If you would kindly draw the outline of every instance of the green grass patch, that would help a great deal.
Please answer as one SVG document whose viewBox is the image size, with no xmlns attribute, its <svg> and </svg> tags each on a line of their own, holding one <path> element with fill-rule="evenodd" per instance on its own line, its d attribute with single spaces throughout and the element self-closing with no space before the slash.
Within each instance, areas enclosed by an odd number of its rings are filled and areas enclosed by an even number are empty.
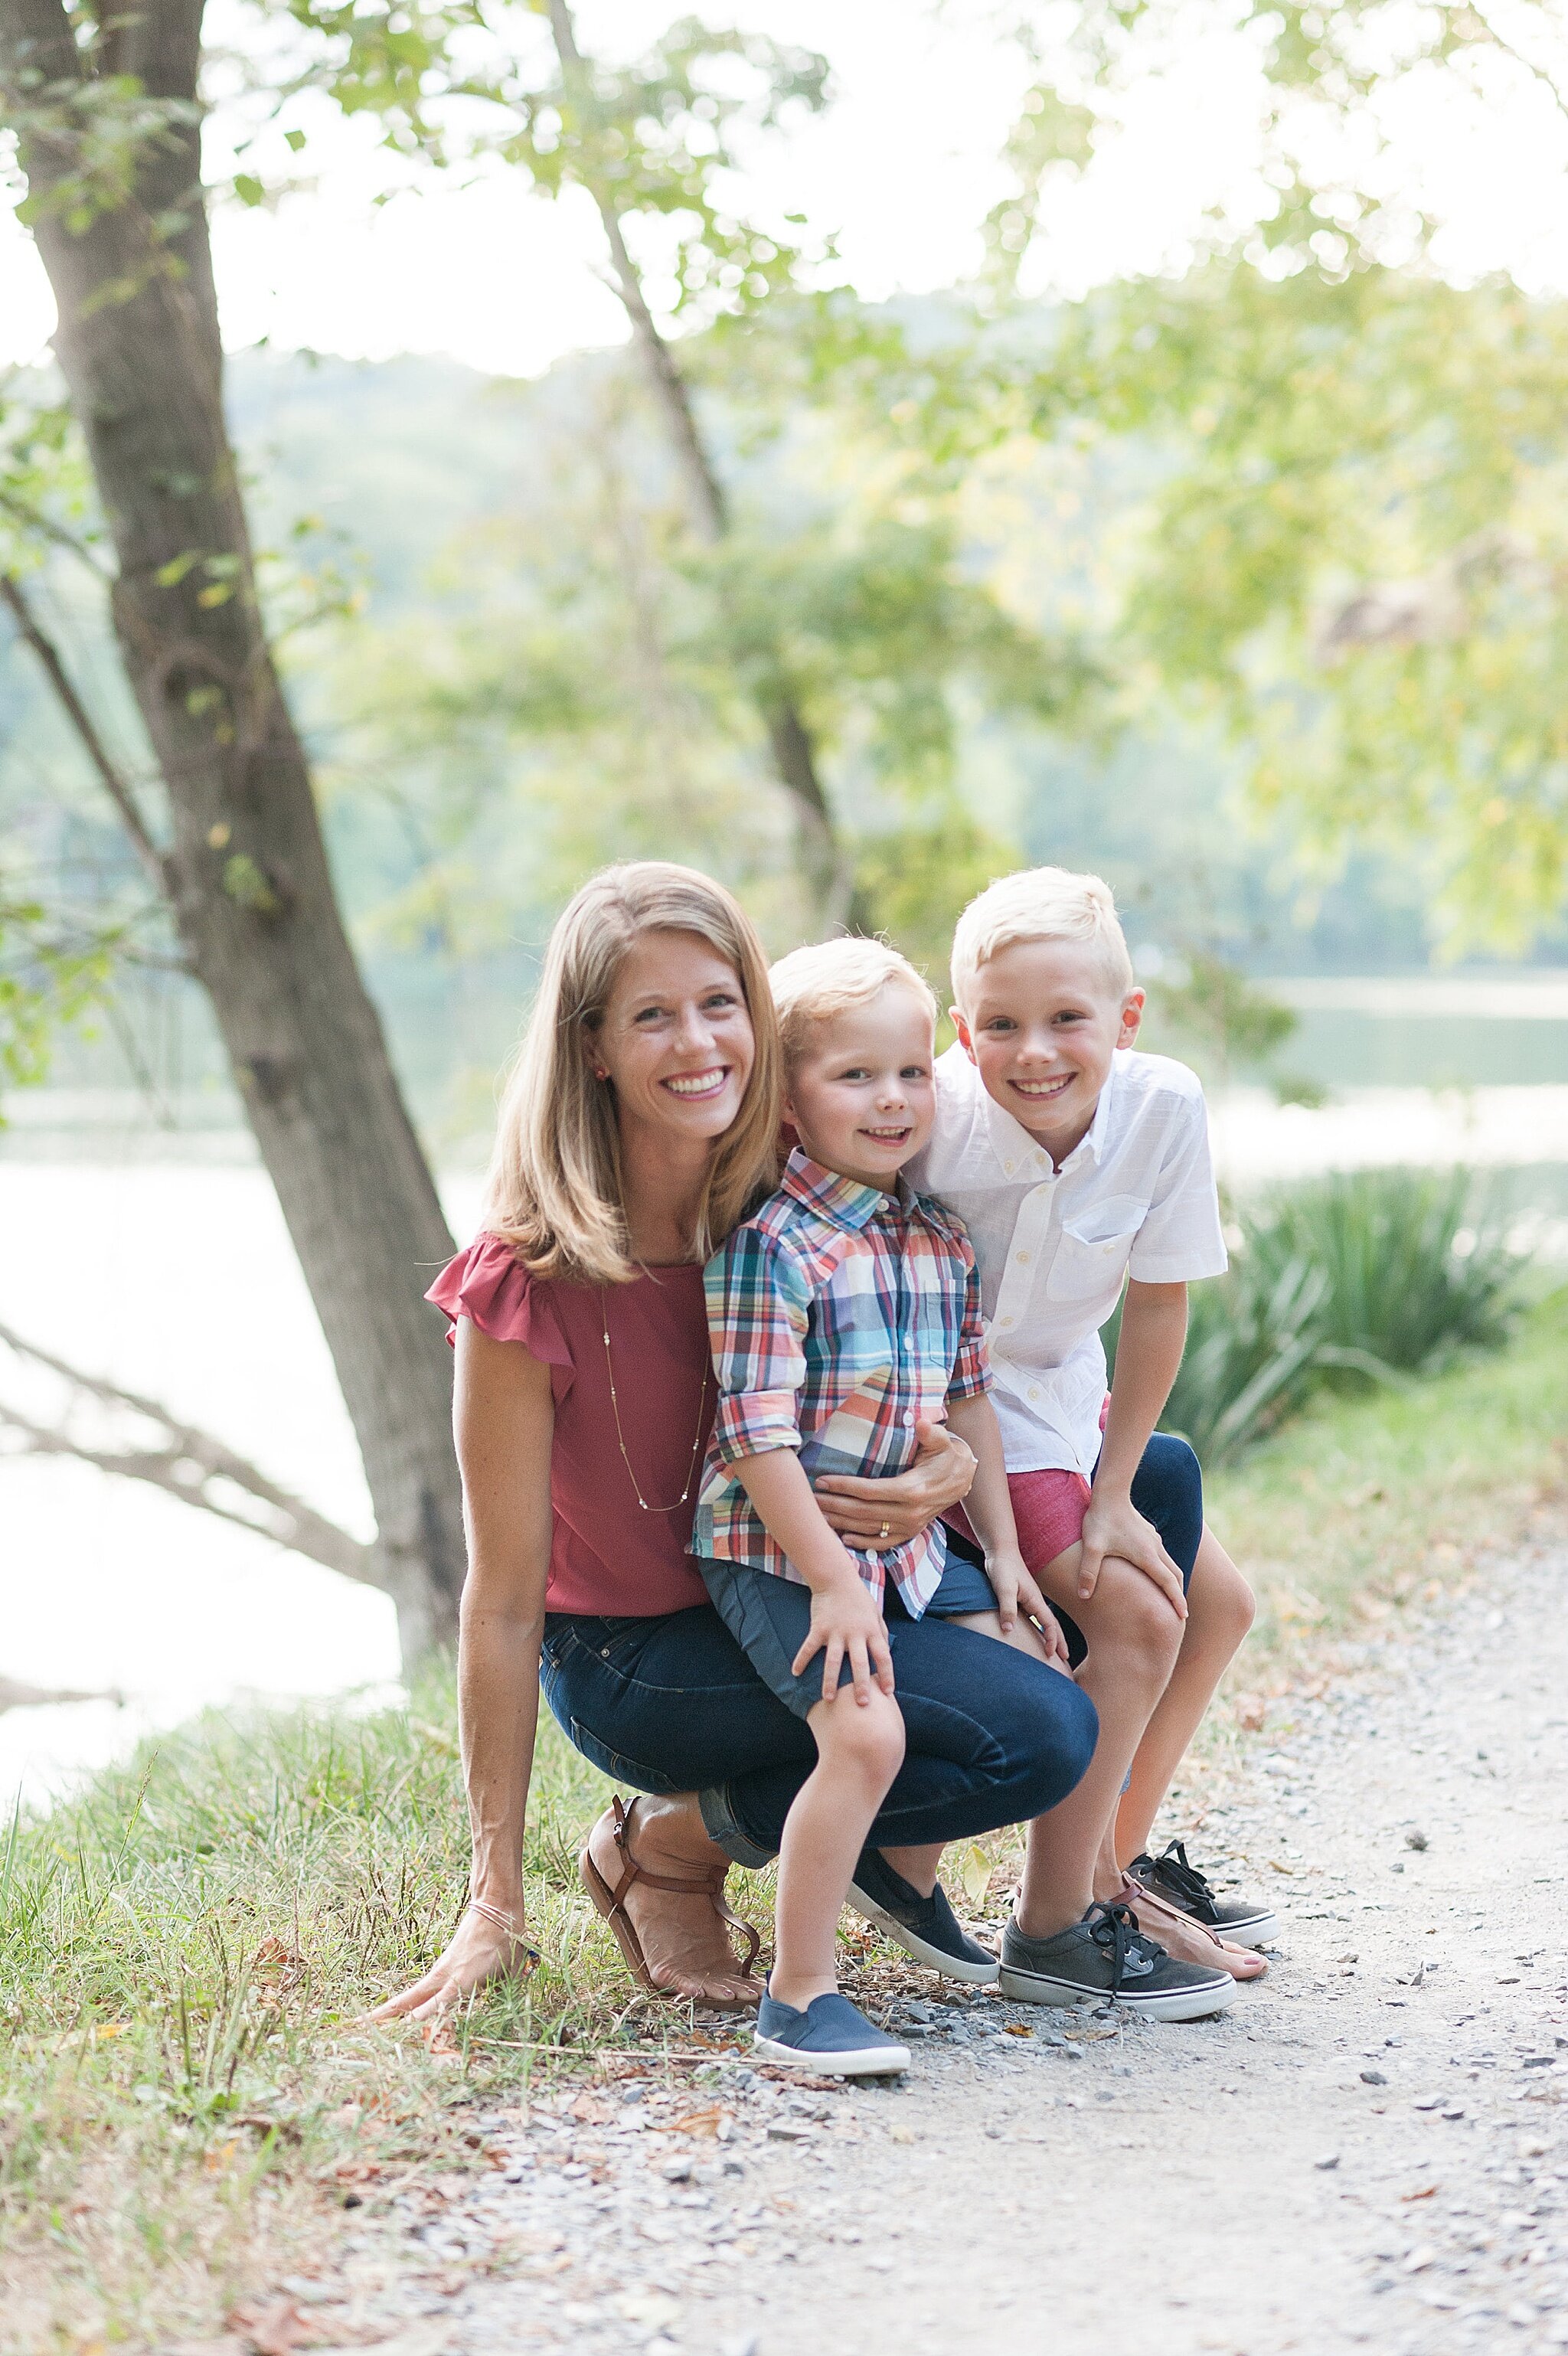
<svg viewBox="0 0 1568 2356">
<path fill-rule="evenodd" d="M 608 1786 L 544 1723 L 528 1857 L 530 1916 L 545 1963 L 528 1983 L 487 1998 L 433 2051 L 416 2029 L 359 2027 L 365 2008 L 429 1964 L 462 1905 L 467 1858 L 450 1680 L 433 1678 L 406 1713 L 306 1709 L 236 1723 L 214 1717 L 152 1744 L 43 1820 L 22 1820 L 0 1844 L 0 2307 L 19 2351 L 158 2346 L 213 2332 L 237 2297 L 307 2259 L 342 2222 L 345 2201 L 376 2206 L 411 2169 L 475 2165 L 470 2097 L 585 2064 L 606 2044 L 690 2040 L 679 2012 L 638 2002 L 607 1933 L 576 1888 L 575 1851 Z M 1338 1646 L 1475 1572 L 1487 1549 L 1514 1545 L 1562 1493 L 1568 1425 L 1563 1382 L 1568 1293 L 1531 1312 L 1508 1349 L 1405 1390 L 1317 1398 L 1295 1422 L 1211 1483 L 1212 1518 L 1261 1593 L 1260 1627 L 1211 1740 L 1233 1746 L 1253 1706 L 1332 1671 Z M 1013 1850 L 1004 1835 L 953 1859 L 953 1876 L 977 1903 Z"/>
<path fill-rule="evenodd" d="M 1232 1683 L 1275 1689 L 1333 1662 L 1333 1640 L 1389 1624 L 1401 1610 L 1472 1578 L 1488 1551 L 1513 1547 L 1536 1527 L 1551 1527 L 1568 1476 L 1568 1291 L 1559 1291 L 1527 1313 L 1508 1347 L 1410 1387 L 1352 1398 L 1321 1393 L 1292 1423 L 1208 1483 L 1210 1518 L 1258 1590 L 1260 1619 Z"/>
</svg>

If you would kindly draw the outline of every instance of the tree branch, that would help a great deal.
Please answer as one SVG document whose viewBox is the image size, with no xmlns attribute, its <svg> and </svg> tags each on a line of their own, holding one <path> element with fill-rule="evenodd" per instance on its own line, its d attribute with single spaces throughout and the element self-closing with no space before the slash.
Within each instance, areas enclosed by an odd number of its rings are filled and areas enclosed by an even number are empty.
<svg viewBox="0 0 1568 2356">
<path fill-rule="evenodd" d="M 614 284 L 686 481 L 696 530 L 709 547 L 722 541 L 731 528 L 725 490 L 705 444 L 687 381 L 647 305 L 637 268 L 625 243 L 621 210 L 611 190 L 597 177 L 583 177 L 597 208 L 611 255 Z M 777 776 L 795 806 L 804 857 L 815 894 L 829 924 L 851 914 L 854 895 L 851 866 L 837 837 L 833 816 L 819 776 L 814 742 L 797 706 L 787 691 L 761 709 Z M 570 0 L 548 0 L 549 19 L 566 91 L 587 115 L 592 108 L 592 95 L 586 64 L 577 45 Z"/>
<path fill-rule="evenodd" d="M 112 1473 L 147 1483 L 217 1517 L 251 1530 L 358 1583 L 383 1588 L 375 1569 L 375 1551 L 275 1483 L 210 1434 L 178 1419 L 157 1402 L 83 1372 L 0 1323 L 0 1341 L 24 1360 L 44 1367 L 65 1383 L 77 1399 L 90 1399 L 114 1411 L 135 1415 L 155 1427 L 153 1447 L 93 1446 L 72 1437 L 62 1424 L 44 1425 L 0 1402 L 0 1434 L 11 1435 L 11 1453 L 68 1456 Z M 243 1511 L 214 1483 L 239 1490 L 261 1510 Z"/>
<path fill-rule="evenodd" d="M 0 596 L 12 613 L 20 635 L 32 649 L 101 780 L 113 802 L 149 876 L 163 895 L 166 896 L 167 885 L 163 859 L 139 809 L 128 783 L 110 756 L 97 729 L 70 680 L 59 652 L 38 623 L 16 576 L 0 573 Z"/>
</svg>

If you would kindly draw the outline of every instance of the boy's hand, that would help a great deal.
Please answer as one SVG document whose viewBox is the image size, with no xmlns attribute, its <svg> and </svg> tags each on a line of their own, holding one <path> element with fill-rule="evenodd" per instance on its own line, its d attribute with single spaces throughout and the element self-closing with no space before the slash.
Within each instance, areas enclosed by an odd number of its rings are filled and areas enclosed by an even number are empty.
<svg viewBox="0 0 1568 2356">
<path fill-rule="evenodd" d="M 1181 1574 L 1153 1526 L 1134 1506 L 1126 1493 L 1103 1496 L 1095 1490 L 1084 1515 L 1078 1583 L 1079 1597 L 1086 1601 L 1093 1594 L 1104 1559 L 1114 1555 L 1144 1572 L 1161 1590 L 1179 1621 L 1188 1617 Z"/>
<path fill-rule="evenodd" d="M 1047 1659 L 1065 1670 L 1070 1666 L 1067 1644 L 1061 1629 L 1035 1580 L 1018 1553 L 998 1552 L 987 1558 L 987 1573 L 996 1595 L 1001 1630 L 1009 1634 L 1015 1628 L 1019 1609 L 1035 1626 L 1042 1641 Z"/>
<path fill-rule="evenodd" d="M 847 1655 L 851 1667 L 855 1700 L 861 1706 L 869 1706 L 873 1680 L 889 1697 L 896 1690 L 885 1618 L 859 1575 L 850 1570 L 845 1580 L 825 1590 L 814 1590 L 808 1635 L 792 1663 L 793 1673 L 801 1676 L 817 1651 L 824 1650 L 823 1699 L 831 1703 L 838 1694 L 841 1665 Z"/>
</svg>

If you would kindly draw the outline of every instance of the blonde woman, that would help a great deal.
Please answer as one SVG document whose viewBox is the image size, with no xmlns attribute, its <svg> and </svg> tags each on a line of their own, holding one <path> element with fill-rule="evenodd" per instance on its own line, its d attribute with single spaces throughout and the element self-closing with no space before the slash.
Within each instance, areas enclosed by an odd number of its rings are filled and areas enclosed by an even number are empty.
<svg viewBox="0 0 1568 2356">
<path fill-rule="evenodd" d="M 429 1295 L 454 1321 L 455 1427 L 470 1540 L 458 1658 L 462 1744 L 474 1844 L 469 1907 L 433 1968 L 380 2008 L 380 2017 L 435 2013 L 527 1958 L 522 1847 L 540 1687 L 576 1747 L 641 1796 L 605 1811 L 584 1845 L 581 1877 L 639 1983 L 650 1989 L 733 2006 L 756 2002 L 753 1933 L 736 1956 L 723 1892 L 728 1866 L 771 1859 L 791 1801 L 816 1762 L 810 1730 L 765 1686 L 714 1612 L 687 1547 L 714 1405 L 702 1264 L 776 1181 L 781 1087 L 777 1038 L 763 951 L 731 894 L 694 870 L 642 862 L 604 870 L 579 893 L 555 926 L 523 1050 L 502 1108 L 483 1235 L 445 1269 Z M 881 1925 L 929 1962 L 920 1921 L 936 1902 L 930 1846 L 1034 1816 L 1070 1790 L 1089 1764 L 1093 1718 L 1067 1679 L 1008 1647 L 987 1644 L 983 1681 L 964 1652 L 982 1639 L 933 1623 L 899 1671 L 910 1745 L 864 1854 Z M 828 1520 L 854 1545 L 902 1544 L 968 1490 L 972 1455 L 940 1428 L 922 1429 L 916 1461 L 900 1477 L 821 1483 Z"/>
</svg>

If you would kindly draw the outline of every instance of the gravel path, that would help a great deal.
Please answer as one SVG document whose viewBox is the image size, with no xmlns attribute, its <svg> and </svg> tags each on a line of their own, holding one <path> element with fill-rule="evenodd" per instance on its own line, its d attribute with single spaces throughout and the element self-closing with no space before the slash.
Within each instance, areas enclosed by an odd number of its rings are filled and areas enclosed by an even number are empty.
<svg viewBox="0 0 1568 2356">
<path fill-rule="evenodd" d="M 1422 2355 L 1568 2347 L 1568 1995 L 1560 1811 L 1568 1762 L 1568 1553 L 1544 1549 L 1495 1571 L 1483 1600 L 1433 1621 L 1250 1749 L 1245 1782 L 1217 1776 L 1194 1848 L 1277 1899 L 1288 1919 L 1275 1966 L 1221 2021 L 1169 2028 L 942 1995 L 935 1981 L 880 1964 L 890 2023 L 918 2037 L 916 2066 L 901 2086 L 846 2091 L 779 2083 L 736 2060 L 624 2068 L 619 2077 L 475 2120 L 497 2165 L 475 2176 L 414 2187 L 346 2241 L 336 2274 L 284 2286 L 323 2341 L 408 2356 L 568 2348 L 583 2356 L 825 2356 L 960 2351 L 1007 2338 L 1025 2356 L 1077 2344 L 1253 2355 L 1362 2347 Z"/>
</svg>

